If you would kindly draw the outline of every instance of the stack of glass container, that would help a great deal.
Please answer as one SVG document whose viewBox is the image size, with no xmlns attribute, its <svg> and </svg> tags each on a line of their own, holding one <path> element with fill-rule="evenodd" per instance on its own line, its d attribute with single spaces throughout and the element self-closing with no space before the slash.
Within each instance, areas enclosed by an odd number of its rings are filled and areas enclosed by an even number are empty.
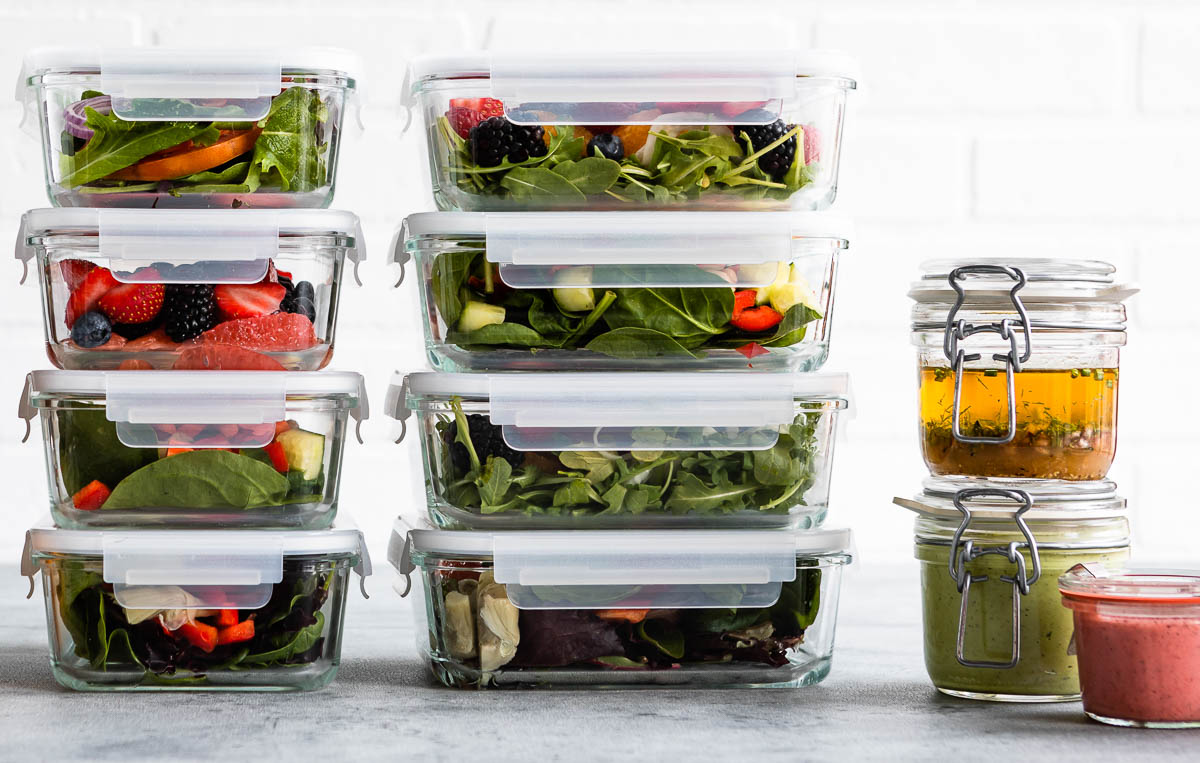
<svg viewBox="0 0 1200 763">
<path fill-rule="evenodd" d="M 332 681 L 340 661 L 342 621 L 351 572 L 371 573 L 361 532 L 336 516 L 342 457 L 349 422 L 367 417 L 367 400 L 358 373 L 319 372 L 331 359 L 344 266 L 366 256 L 357 217 L 323 209 L 332 201 L 343 122 L 356 85 L 345 53 L 325 50 L 191 52 L 147 50 L 41 50 L 28 55 L 17 87 L 30 125 L 41 135 L 51 208 L 28 211 L 17 235 L 16 256 L 39 275 L 48 357 L 61 370 L 32 371 L 22 393 L 20 414 L 28 423 L 40 417 L 48 476 L 50 518 L 28 531 L 21 574 L 43 580 L 52 672 L 62 685 L 81 690 L 170 689 L 313 689 Z"/>
<path fill-rule="evenodd" d="M 918 354 L 919 428 L 923 456 L 931 474 L 918 495 L 895 502 L 917 513 L 914 548 L 921 567 L 926 667 L 935 686 L 945 694 L 976 699 L 1029 702 L 1073 700 L 1081 696 L 1071 611 L 1062 605 L 1058 578 L 1078 564 L 1119 568 L 1128 555 L 1131 539 L 1125 501 L 1106 477 L 1116 451 L 1120 348 L 1126 341 L 1126 299 L 1137 291 L 1114 280 L 1114 267 L 1103 262 L 1041 259 L 977 259 L 925 263 L 921 279 L 912 286 L 912 336 Z"/>
<path fill-rule="evenodd" d="M 409 215 L 396 237 L 392 261 L 416 266 L 428 356 L 434 370 L 394 378 L 386 409 L 419 439 L 428 518 L 416 530 L 398 520 L 389 550 L 402 596 L 417 586 L 418 646 L 438 680 L 449 686 L 655 685 L 796 686 L 819 682 L 830 670 L 841 568 L 850 561 L 848 531 L 824 528 L 835 437 L 850 402 L 844 375 L 817 373 L 829 354 L 837 261 L 849 238 L 846 220 L 817 211 L 834 201 L 845 97 L 854 86 L 837 58 L 788 52 L 744 55 L 607 55 L 602 58 L 482 55 L 424 60 L 410 72 L 411 104 L 423 118 L 436 212 Z"/>
</svg>

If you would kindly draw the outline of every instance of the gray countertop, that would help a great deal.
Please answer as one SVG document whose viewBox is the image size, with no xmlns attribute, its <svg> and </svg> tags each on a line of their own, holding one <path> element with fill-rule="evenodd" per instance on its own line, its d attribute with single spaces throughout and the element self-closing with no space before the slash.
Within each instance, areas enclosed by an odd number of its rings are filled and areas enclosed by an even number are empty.
<svg viewBox="0 0 1200 763">
<path fill-rule="evenodd" d="M 683 755 L 696 760 L 829 759 L 833 753 L 848 759 L 939 758 L 973 754 L 1009 760 L 1167 758 L 1200 758 L 1200 731 L 1155 731 L 1111 728 L 1086 720 L 1078 703 L 1006 706 L 941 697 L 928 683 L 922 662 L 916 565 L 852 569 L 844 585 L 833 672 L 822 685 L 796 690 L 512 691 L 455 691 L 435 686 L 417 657 L 410 605 L 390 591 L 390 568 L 369 580 L 372 599 L 350 598 L 340 674 L 330 688 L 307 694 L 83 694 L 59 688 L 49 674 L 42 593 L 24 602 L 25 586 L 14 567 L 0 567 L 0 598 L 8 607 L 0 629 L 0 757 L 7 760 L 276 760 L 415 758 L 454 761 L 629 759 L 648 761 Z"/>
</svg>

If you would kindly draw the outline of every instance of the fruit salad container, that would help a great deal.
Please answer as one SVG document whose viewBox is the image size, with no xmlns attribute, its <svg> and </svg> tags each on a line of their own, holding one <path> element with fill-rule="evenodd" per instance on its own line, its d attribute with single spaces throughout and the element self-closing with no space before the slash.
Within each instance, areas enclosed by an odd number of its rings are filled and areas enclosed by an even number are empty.
<svg viewBox="0 0 1200 763">
<path fill-rule="evenodd" d="M 912 286 L 912 340 L 918 351 L 920 412 L 919 423 L 923 457 L 932 474 L 1086 481 L 1104 479 L 1116 453 L 1120 347 L 1126 342 L 1126 301 L 1138 289 L 1114 281 L 1114 267 L 1104 262 L 1078 260 L 983 258 L 957 261 L 941 260 L 924 263 L 922 279 Z"/>
<path fill-rule="evenodd" d="M 920 563 L 925 665 L 933 685 L 944 694 L 969 699 L 1014 702 L 1049 702 L 1078 700 L 1080 695 L 1080 669 L 1072 644 L 1071 612 L 1062 607 L 1057 578 L 1077 564 L 1120 565 L 1128 558 L 1131 534 L 1125 504 L 1111 481 L 1008 480 L 928 478 L 921 493 L 911 499 L 895 498 L 897 504 L 915 512 L 915 554 Z"/>
<path fill-rule="evenodd" d="M 369 414 L 362 377 L 356 373 L 183 372 L 129 371 L 97 372 L 37 371 L 28 375 L 18 413 L 28 424 L 41 413 L 52 518 L 62 527 L 246 527 L 318 529 L 331 525 L 336 514 L 341 466 L 348 420 L 359 422 Z"/>
<path fill-rule="evenodd" d="M 410 106 L 420 112 L 426 134 L 434 198 L 439 209 L 475 211 L 526 209 L 627 209 L 633 207 L 720 209 L 820 208 L 834 202 L 846 95 L 856 84 L 847 74 L 854 64 L 838 54 L 790 51 L 729 53 L 653 53 L 555 56 L 488 53 L 420 59 L 410 68 Z"/>
<path fill-rule="evenodd" d="M 398 233 L 391 260 L 403 266 L 411 254 L 419 275 L 427 352 L 435 369 L 449 371 L 760 369 L 787 371 L 816 371 L 828 358 L 838 254 L 848 246 L 850 220 L 830 213 L 653 212 L 435 213 L 410 214 Z"/>
<path fill-rule="evenodd" d="M 85 691 L 239 690 L 278 691 L 319 689 L 333 680 L 340 662 L 343 619 L 351 573 L 359 573 L 361 586 L 372 567 L 361 533 L 351 525 L 320 531 L 211 530 L 65 530 L 46 524 L 28 530 L 21 566 L 33 592 L 39 570 L 45 597 L 52 674 L 63 687 Z"/>
<path fill-rule="evenodd" d="M 422 372 L 394 377 L 387 396 L 386 414 L 403 422 L 415 411 L 430 519 L 435 526 L 450 529 L 653 528 L 710 527 L 724 528 L 809 527 L 821 524 L 827 512 L 837 422 L 849 406 L 848 378 L 841 374 L 640 373 L 448 374 Z"/>
<path fill-rule="evenodd" d="M 1200 728 L 1200 570 L 1135 567 L 1110 569 L 1100 565 L 1077 565 L 1058 579 L 1063 603 L 1073 614 L 1084 710 L 1092 719 L 1113 725 L 1158 728 Z"/>
<path fill-rule="evenodd" d="M 26 57 L 17 85 L 17 97 L 24 107 L 24 124 L 41 137 L 48 197 L 53 205 L 70 207 L 207 208 L 318 208 L 328 206 L 333 198 L 344 118 L 356 86 L 353 73 L 358 65 L 352 53 L 330 49 L 254 49 L 191 51 L 172 49 L 55 49 L 37 49 Z"/>
<path fill-rule="evenodd" d="M 366 254 L 359 218 L 350 213 L 327 210 L 191 210 L 37 209 L 24 213 L 17 237 L 16 257 L 24 262 L 26 277 L 31 259 L 40 278 L 47 352 L 55 366 L 68 369 L 181 369 L 318 370 L 332 358 L 345 262 L 352 262 L 356 281 L 358 264 Z"/>
<path fill-rule="evenodd" d="M 437 680 L 449 687 L 795 687 L 817 684 L 831 669 L 842 567 L 851 562 L 849 530 L 787 531 L 557 531 L 502 533 L 411 530 L 398 522 L 389 546 L 389 560 L 400 573 L 395 589 L 404 596 L 416 579 L 418 646 Z"/>
</svg>

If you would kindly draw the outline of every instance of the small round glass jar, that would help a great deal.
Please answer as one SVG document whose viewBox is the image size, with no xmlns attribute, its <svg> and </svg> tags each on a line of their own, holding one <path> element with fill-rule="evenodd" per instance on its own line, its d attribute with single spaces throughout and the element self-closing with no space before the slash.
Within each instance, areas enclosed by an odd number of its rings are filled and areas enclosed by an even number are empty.
<svg viewBox="0 0 1200 763">
<path fill-rule="evenodd" d="M 938 260 L 924 263 L 922 279 L 912 286 L 912 341 L 918 347 L 919 427 L 924 460 L 933 475 L 961 475 L 1000 478 L 1034 478 L 1079 481 L 1104 479 L 1116 453 L 1120 347 L 1126 343 L 1126 300 L 1136 289 L 1113 282 L 1114 267 L 1102 261 L 982 258 L 968 261 Z"/>
<path fill-rule="evenodd" d="M 1074 701 L 1080 697 L 1078 666 L 1070 648 L 1072 618 L 1061 605 L 1056 580 L 1075 564 L 1119 564 L 1127 558 L 1130 539 L 1124 499 L 1117 496 L 1112 482 L 1067 483 L 1060 481 L 952 479 L 931 478 L 914 500 L 896 498 L 896 503 L 918 513 L 915 525 L 915 554 L 921 565 L 924 649 L 927 670 L 935 688 L 948 695 L 973 699 L 1020 702 Z"/>
<path fill-rule="evenodd" d="M 1058 578 L 1063 603 L 1074 615 L 1074 643 L 1078 654 L 1084 711 L 1094 720 L 1113 725 L 1158 728 L 1200 728 L 1200 570 L 1135 568 L 1111 570 L 1080 565 Z"/>
</svg>

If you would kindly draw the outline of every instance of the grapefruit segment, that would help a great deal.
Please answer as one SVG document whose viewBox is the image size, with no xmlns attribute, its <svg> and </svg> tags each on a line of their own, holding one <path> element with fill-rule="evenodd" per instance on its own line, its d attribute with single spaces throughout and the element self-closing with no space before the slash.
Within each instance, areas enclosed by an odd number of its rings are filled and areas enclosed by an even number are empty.
<svg viewBox="0 0 1200 763">
<path fill-rule="evenodd" d="M 208 342 L 183 350 L 173 367 L 176 369 L 189 370 L 254 370 L 275 371 L 286 370 L 284 366 L 274 359 L 259 352 L 228 344 L 213 342 Z"/>
<path fill-rule="evenodd" d="M 319 344 L 312 323 L 304 314 L 292 313 L 272 314 L 227 321 L 201 334 L 201 343 L 219 343 L 262 352 L 283 352 L 307 349 Z"/>
</svg>

